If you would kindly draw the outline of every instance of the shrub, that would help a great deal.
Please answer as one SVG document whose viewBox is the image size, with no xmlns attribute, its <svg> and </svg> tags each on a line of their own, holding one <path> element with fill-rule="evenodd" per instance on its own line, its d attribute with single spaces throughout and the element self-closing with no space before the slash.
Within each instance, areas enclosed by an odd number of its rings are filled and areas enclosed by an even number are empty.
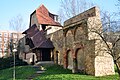
<svg viewBox="0 0 120 80">
<path fill-rule="evenodd" d="M 0 59 L 0 70 L 3 69 L 9 68 L 14 66 L 14 57 L 12 56 L 13 57 L 1 58 Z M 16 66 L 19 66 L 28 65 L 27 62 L 25 62 L 17 57 L 16 56 L 15 62 Z"/>
</svg>

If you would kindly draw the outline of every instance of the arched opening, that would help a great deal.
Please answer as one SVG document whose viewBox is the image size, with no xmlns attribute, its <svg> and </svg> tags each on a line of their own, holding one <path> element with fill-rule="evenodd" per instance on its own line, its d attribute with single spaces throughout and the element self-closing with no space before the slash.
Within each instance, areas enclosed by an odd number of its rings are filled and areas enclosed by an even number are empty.
<svg viewBox="0 0 120 80">
<path fill-rule="evenodd" d="M 85 60 L 84 53 L 83 49 L 78 48 L 76 51 L 77 63 L 77 67 L 79 71 L 84 71 L 85 67 Z"/>
<path fill-rule="evenodd" d="M 67 53 L 67 67 L 68 69 L 72 69 L 73 67 L 73 60 L 72 51 L 68 50 Z"/>
<path fill-rule="evenodd" d="M 82 41 L 86 38 L 84 28 L 81 26 L 80 26 L 76 28 L 74 33 L 75 35 L 75 41 Z"/>
<path fill-rule="evenodd" d="M 74 39 L 73 35 L 70 29 L 68 32 L 67 30 L 66 37 L 66 45 L 67 47 L 71 47 L 73 43 L 71 43 L 75 40 Z"/>
<path fill-rule="evenodd" d="M 55 54 L 56 52 L 56 62 L 57 64 L 61 64 L 62 60 L 61 62 L 61 58 L 60 51 L 56 50 Z"/>
</svg>

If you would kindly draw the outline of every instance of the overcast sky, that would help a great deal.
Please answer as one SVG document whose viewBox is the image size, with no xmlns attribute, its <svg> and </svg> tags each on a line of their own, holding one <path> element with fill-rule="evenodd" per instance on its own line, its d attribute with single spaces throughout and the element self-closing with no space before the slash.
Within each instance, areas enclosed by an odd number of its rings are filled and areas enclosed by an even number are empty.
<svg viewBox="0 0 120 80">
<path fill-rule="evenodd" d="M 60 7 L 60 0 L 0 0 L 0 30 L 9 30 L 9 22 L 12 18 L 18 16 L 16 15 L 20 15 L 22 16 L 24 21 L 26 25 L 25 28 L 28 28 L 29 22 L 29 17 L 32 12 L 42 4 L 44 4 L 51 13 L 57 14 L 58 11 Z M 95 4 L 96 4 L 102 9 L 106 10 L 111 13 L 111 12 L 115 12 L 117 9 L 118 8 L 114 5 L 117 4 L 117 0 L 85 0 L 87 1 L 91 1 Z"/>
</svg>

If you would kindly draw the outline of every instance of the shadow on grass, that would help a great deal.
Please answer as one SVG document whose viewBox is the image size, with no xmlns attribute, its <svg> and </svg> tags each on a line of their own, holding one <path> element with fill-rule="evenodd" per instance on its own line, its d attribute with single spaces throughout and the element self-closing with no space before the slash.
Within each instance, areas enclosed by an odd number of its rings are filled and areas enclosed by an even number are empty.
<svg viewBox="0 0 120 80">
<path fill-rule="evenodd" d="M 42 74 L 48 74 L 46 75 L 51 74 L 69 74 L 67 73 L 72 74 L 72 71 L 67 69 L 64 69 L 62 66 L 58 65 L 54 65 L 48 66 L 50 65 L 46 65 L 44 66 L 46 70 L 45 73 Z"/>
<path fill-rule="evenodd" d="M 71 70 L 65 69 L 61 66 L 57 65 L 53 65 L 51 66 L 48 65 L 44 66 L 46 69 L 46 71 L 44 73 L 40 74 L 41 75 L 37 77 L 33 80 L 111 80 L 118 79 L 118 75 L 117 74 L 115 75 L 109 76 L 97 77 L 89 75 L 86 75 L 86 74 L 82 72 L 74 74 L 73 74 Z"/>
<path fill-rule="evenodd" d="M 57 77 L 57 80 L 59 78 L 62 79 L 59 77 L 60 74 L 61 76 L 66 77 L 64 75 L 73 75 L 74 76 L 74 75 L 85 75 L 86 76 L 86 74 L 82 72 L 76 73 L 76 74 L 74 74 L 72 73 L 72 70 L 66 69 L 63 68 L 63 66 L 57 65 L 56 64 L 55 65 L 44 65 L 44 67 L 46 70 L 44 73 L 40 74 L 40 76 L 37 77 L 35 80 L 39 80 L 39 78 L 41 78 L 41 77 L 46 77 L 47 78 L 46 80 L 48 79 L 49 80 L 47 77 L 47 76 L 51 76 L 51 78 L 56 78 Z M 55 76 L 57 76 L 55 77 Z"/>
<path fill-rule="evenodd" d="M 62 68 L 64 67 L 56 64 L 50 66 L 48 65 L 44 65 L 45 70 L 46 69 L 45 73 L 42 74 L 76 74 L 83 75 L 87 75 L 84 71 L 80 71 L 77 73 L 72 73 L 72 70 Z"/>
<path fill-rule="evenodd" d="M 26 78 L 30 76 L 36 72 L 36 69 L 31 67 L 32 66 L 16 66 L 15 71 L 16 69 L 16 80 L 26 80 Z M 9 68 L 0 70 L 0 80 L 13 80 L 13 67 Z"/>
</svg>

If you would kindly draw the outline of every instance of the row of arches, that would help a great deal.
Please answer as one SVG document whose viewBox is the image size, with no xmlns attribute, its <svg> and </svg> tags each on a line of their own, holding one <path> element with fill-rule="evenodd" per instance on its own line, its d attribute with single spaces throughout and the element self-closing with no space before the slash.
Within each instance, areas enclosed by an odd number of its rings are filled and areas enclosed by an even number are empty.
<svg viewBox="0 0 120 80">
<path fill-rule="evenodd" d="M 86 28 L 84 24 L 80 24 L 76 26 L 72 29 L 73 28 L 68 28 L 64 31 L 64 35 L 66 39 L 66 41 L 68 44 L 69 46 L 70 42 L 76 41 L 80 41 L 83 40 L 87 38 L 87 34 L 86 36 L 87 32 Z"/>
<path fill-rule="evenodd" d="M 71 69 L 73 69 L 74 65 L 75 64 L 76 64 L 77 70 L 80 71 L 84 71 L 85 69 L 85 56 L 84 49 L 82 48 L 78 48 L 74 51 L 69 49 L 70 50 L 67 50 L 65 54 L 67 54 L 65 56 L 65 60 L 63 60 L 67 62 L 65 62 L 66 64 L 65 63 L 66 67 L 66 68 Z M 74 60 L 76 60 L 76 63 L 74 63 Z"/>
<path fill-rule="evenodd" d="M 65 48 L 69 50 L 65 50 L 64 58 L 64 62 L 65 68 L 72 69 L 73 69 L 76 64 L 76 66 L 78 71 L 84 71 L 85 69 L 85 55 L 83 47 L 84 46 L 80 44 L 83 44 L 86 39 L 87 41 L 87 29 L 85 28 L 87 28 L 85 24 L 81 24 L 74 26 L 70 28 L 68 28 L 64 31 L 65 41 Z M 75 44 L 76 42 L 77 44 L 78 45 Z M 73 47 L 74 46 L 76 47 Z"/>
</svg>

